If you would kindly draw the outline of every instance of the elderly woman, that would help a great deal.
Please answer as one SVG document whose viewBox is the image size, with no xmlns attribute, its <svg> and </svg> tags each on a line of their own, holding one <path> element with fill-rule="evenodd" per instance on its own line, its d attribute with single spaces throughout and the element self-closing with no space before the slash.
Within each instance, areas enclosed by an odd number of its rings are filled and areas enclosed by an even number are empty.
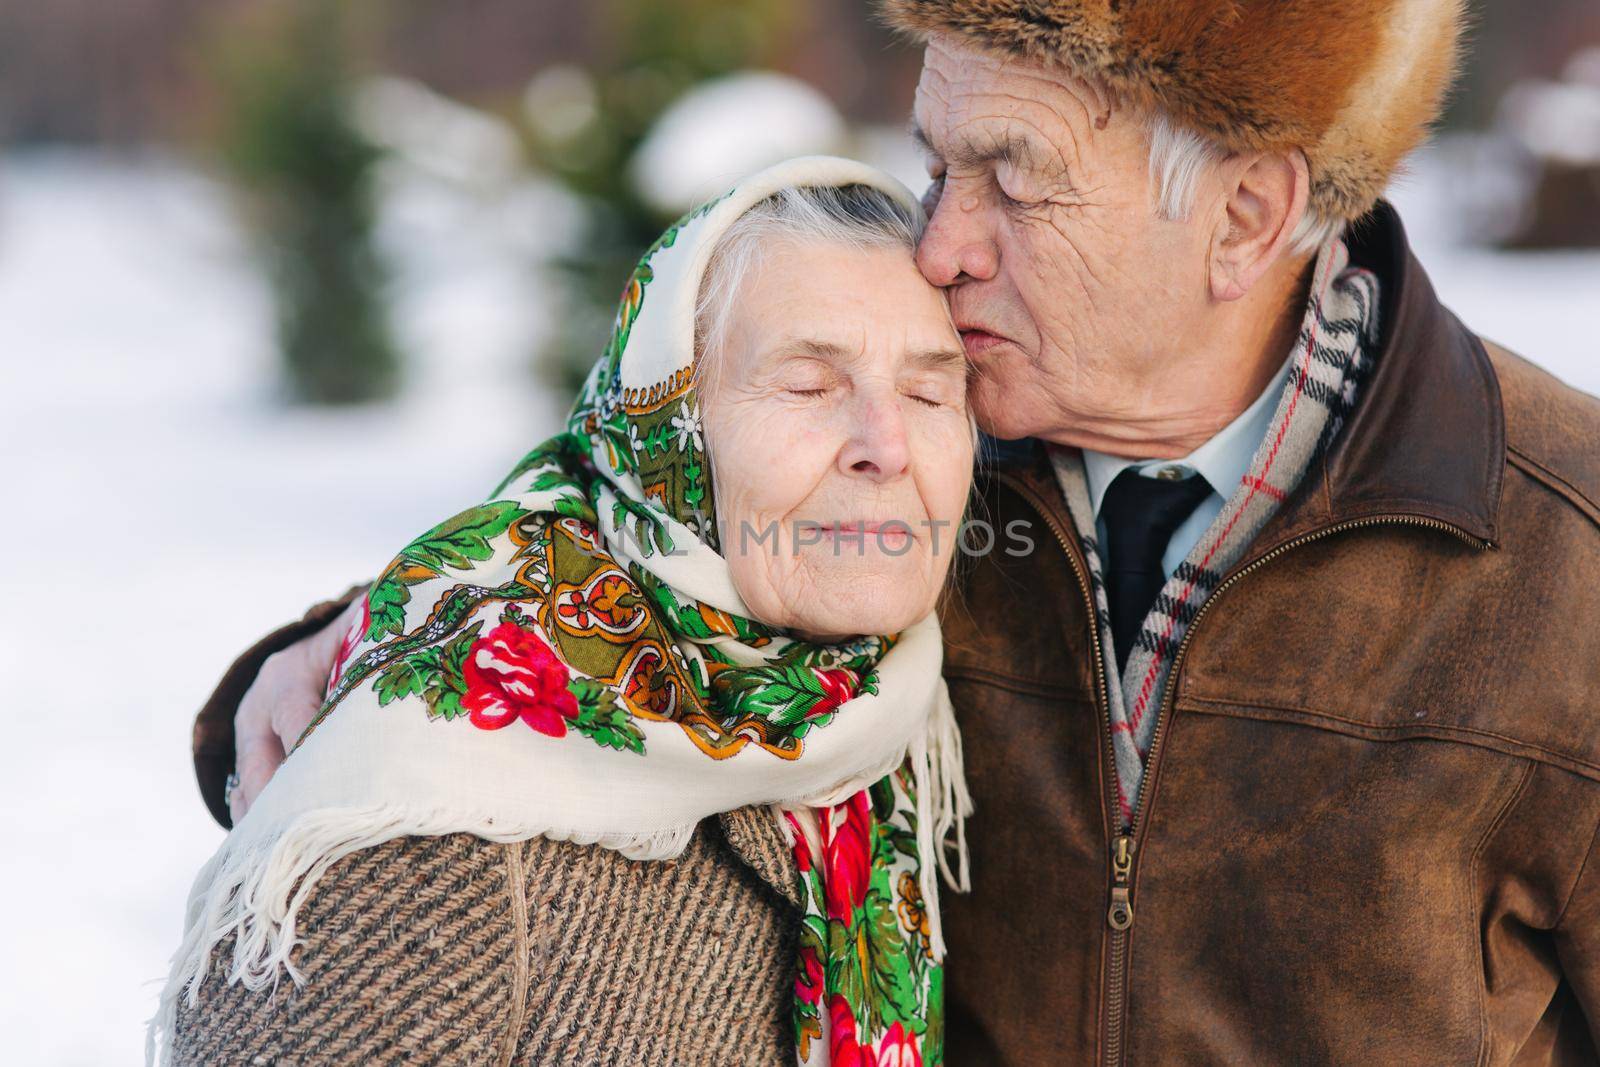
<svg viewBox="0 0 1600 1067">
<path fill-rule="evenodd" d="M 962 346 L 942 298 L 912 262 L 923 214 L 904 187 L 858 163 L 808 158 L 762 173 L 669 229 L 644 257 L 625 290 L 612 339 L 561 434 L 531 452 L 488 499 L 413 540 L 369 587 L 333 672 L 324 704 L 281 769 L 198 878 L 156 1032 L 175 1062 L 940 1063 L 942 1056 L 942 946 L 933 871 L 952 879 L 943 843 L 968 808 L 933 616 L 967 497 L 973 446 Z"/>
</svg>

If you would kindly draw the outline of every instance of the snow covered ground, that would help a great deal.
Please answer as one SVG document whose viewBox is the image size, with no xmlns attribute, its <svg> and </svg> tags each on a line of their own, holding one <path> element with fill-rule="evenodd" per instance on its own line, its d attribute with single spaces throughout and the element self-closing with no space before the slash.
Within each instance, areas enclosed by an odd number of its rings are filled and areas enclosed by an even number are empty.
<svg viewBox="0 0 1600 1067">
<path fill-rule="evenodd" d="M 531 382 L 528 363 L 549 307 L 534 260 L 537 249 L 565 224 L 559 198 L 535 184 L 467 193 L 415 176 L 396 185 L 385 242 L 400 256 L 399 326 L 418 364 L 403 402 L 351 412 L 302 412 L 275 404 L 270 307 L 215 184 L 172 163 L 47 154 L 0 161 L 0 494 L 10 502 L 0 533 L 0 712 L 12 733 L 0 752 L 0 912 L 10 916 L 0 979 L 0 1021 L 9 1063 L 102 1065 L 135 1062 L 190 878 L 221 836 L 196 799 L 187 752 L 190 717 L 228 660 L 255 637 L 380 564 L 405 537 L 487 490 L 526 446 L 545 435 L 559 415 Z M 1514 257 L 1453 245 L 1449 225 L 1429 212 L 1430 184 L 1450 179 L 1420 167 L 1417 182 L 1398 194 L 1438 288 L 1468 323 L 1541 361 L 1574 385 L 1600 393 L 1600 362 L 1589 317 L 1600 304 L 1600 253 Z"/>
</svg>

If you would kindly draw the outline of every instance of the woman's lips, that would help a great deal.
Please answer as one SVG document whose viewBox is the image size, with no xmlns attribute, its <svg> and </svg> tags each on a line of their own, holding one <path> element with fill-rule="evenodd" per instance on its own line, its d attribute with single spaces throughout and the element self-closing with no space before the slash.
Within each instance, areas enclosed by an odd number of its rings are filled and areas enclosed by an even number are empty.
<svg viewBox="0 0 1600 1067">
<path fill-rule="evenodd" d="M 969 358 L 974 358 L 996 346 L 1008 343 L 1008 339 L 980 328 L 959 329 L 966 352 Z"/>
<path fill-rule="evenodd" d="M 823 532 L 836 535 L 858 535 L 862 534 L 873 535 L 905 535 L 909 533 L 909 524 L 898 520 L 889 520 L 882 522 L 875 521 L 857 522 L 841 522 L 819 525 Z"/>
<path fill-rule="evenodd" d="M 846 521 L 830 523 L 805 523 L 804 528 L 810 531 L 810 536 L 822 542 L 837 542 L 845 544 L 861 544 L 875 542 L 879 544 L 897 546 L 905 544 L 915 537 L 911 523 L 898 520 L 870 521 Z"/>
</svg>

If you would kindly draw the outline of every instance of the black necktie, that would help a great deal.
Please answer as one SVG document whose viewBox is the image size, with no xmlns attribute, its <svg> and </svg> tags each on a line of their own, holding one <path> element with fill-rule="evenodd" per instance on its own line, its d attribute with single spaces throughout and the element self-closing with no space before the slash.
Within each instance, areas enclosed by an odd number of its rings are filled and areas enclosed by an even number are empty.
<svg viewBox="0 0 1600 1067">
<path fill-rule="evenodd" d="M 1132 467 L 1119 473 L 1105 492 L 1100 513 L 1106 531 L 1105 574 L 1118 670 L 1124 669 L 1138 634 L 1165 581 L 1161 560 L 1174 532 L 1213 491 L 1204 478 L 1197 475 L 1180 480 L 1145 477 Z"/>
</svg>

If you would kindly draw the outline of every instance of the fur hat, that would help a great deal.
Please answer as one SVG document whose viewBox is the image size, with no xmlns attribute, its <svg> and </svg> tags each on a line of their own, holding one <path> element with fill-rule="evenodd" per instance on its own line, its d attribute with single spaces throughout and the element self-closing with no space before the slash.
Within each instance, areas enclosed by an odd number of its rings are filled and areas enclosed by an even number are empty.
<svg viewBox="0 0 1600 1067">
<path fill-rule="evenodd" d="M 990 50 L 1062 64 L 1076 73 L 1098 79 L 1137 104 L 1162 108 L 1175 123 L 1209 137 L 1232 152 L 1302 148 L 1310 164 L 1310 208 L 1329 218 L 1354 219 L 1372 207 L 1403 156 L 1423 140 L 1454 76 L 1464 0 L 878 0 L 888 23 L 920 40 L 941 33 L 958 35 Z"/>
</svg>

